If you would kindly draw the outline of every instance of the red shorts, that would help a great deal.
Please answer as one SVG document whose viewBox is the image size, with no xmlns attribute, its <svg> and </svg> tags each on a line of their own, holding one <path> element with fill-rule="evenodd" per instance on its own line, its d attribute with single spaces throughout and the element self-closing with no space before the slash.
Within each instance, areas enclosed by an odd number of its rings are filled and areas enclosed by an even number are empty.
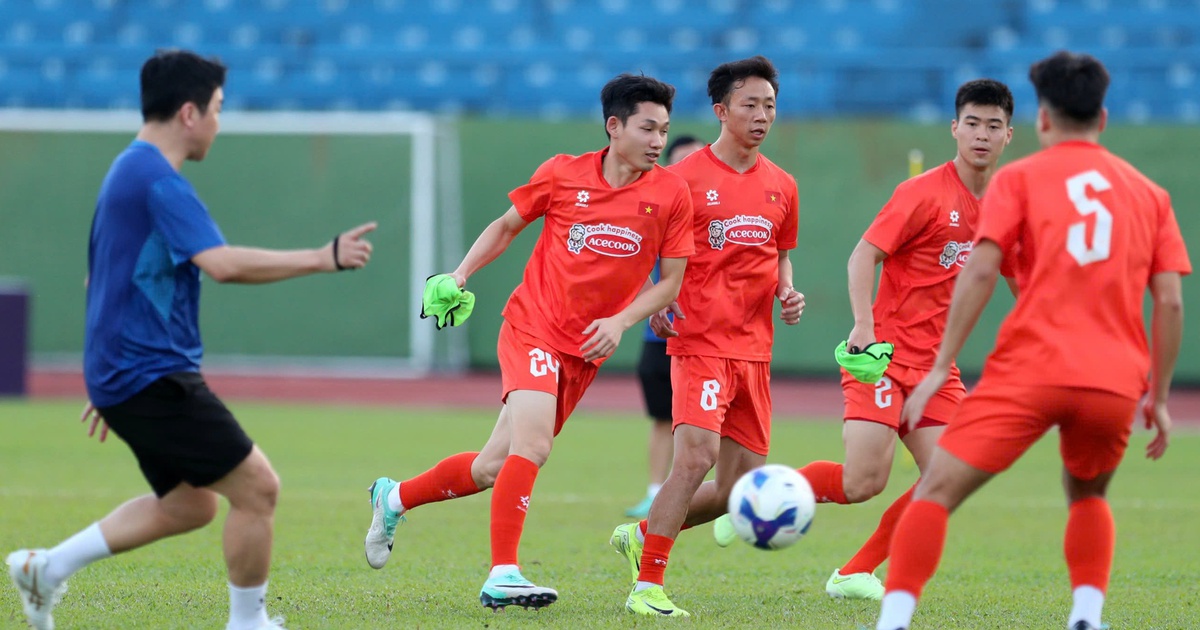
<svg viewBox="0 0 1200 630">
<path fill-rule="evenodd" d="M 705 356 L 672 356 L 671 372 L 673 428 L 683 424 L 707 429 L 730 438 L 751 451 L 764 456 L 768 453 L 770 441 L 771 407 L 769 362 L 737 360 Z"/>
<path fill-rule="evenodd" d="M 595 377 L 598 369 L 596 365 L 576 356 L 560 352 L 537 338 L 513 327 L 505 320 L 499 332 L 497 352 L 502 378 L 502 402 L 506 402 L 509 393 L 519 390 L 528 390 L 548 393 L 557 397 L 557 408 L 554 435 L 557 435 Z"/>
<path fill-rule="evenodd" d="M 908 429 L 900 427 L 900 416 L 906 397 L 921 381 L 928 374 L 926 370 L 891 364 L 880 381 L 875 384 L 862 383 L 842 369 L 842 385 L 845 403 L 844 420 L 864 420 L 885 425 L 897 430 L 903 439 Z M 946 425 L 950 422 L 967 392 L 956 368 L 951 374 L 946 383 L 929 402 L 917 428 Z"/>
<path fill-rule="evenodd" d="M 1061 454 L 1066 470 L 1077 479 L 1089 480 L 1116 469 L 1126 451 L 1138 401 L 1115 393 L 1093 389 L 996 383 L 984 379 L 963 403 L 954 421 L 940 439 L 939 446 L 973 467 L 995 474 L 1005 470 L 1054 425 L 1059 426 Z"/>
</svg>

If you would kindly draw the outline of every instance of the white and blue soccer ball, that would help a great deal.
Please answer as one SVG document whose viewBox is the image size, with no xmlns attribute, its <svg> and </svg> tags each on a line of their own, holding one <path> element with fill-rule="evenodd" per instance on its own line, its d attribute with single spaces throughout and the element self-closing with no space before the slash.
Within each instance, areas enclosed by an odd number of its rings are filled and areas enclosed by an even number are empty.
<svg viewBox="0 0 1200 630">
<path fill-rule="evenodd" d="M 808 530 L 814 517 L 816 502 L 811 486 L 804 476 L 791 467 L 775 464 L 769 464 L 748 472 L 737 481 L 733 488 L 728 501 L 728 508 L 734 530 L 741 539 L 760 549 L 779 549 L 795 544 Z"/>
</svg>

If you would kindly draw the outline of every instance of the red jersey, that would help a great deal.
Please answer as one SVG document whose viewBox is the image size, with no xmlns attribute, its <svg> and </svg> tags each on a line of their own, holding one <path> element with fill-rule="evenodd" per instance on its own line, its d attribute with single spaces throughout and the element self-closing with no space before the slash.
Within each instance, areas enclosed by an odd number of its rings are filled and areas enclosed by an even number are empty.
<svg viewBox="0 0 1200 630">
<path fill-rule="evenodd" d="M 952 161 L 900 183 L 862 238 L 886 253 L 873 310 L 876 340 L 892 342 L 896 347 L 894 362 L 911 368 L 928 369 L 934 365 L 945 327 L 955 279 L 971 251 L 981 203 L 963 184 Z"/>
<path fill-rule="evenodd" d="M 544 216 L 543 230 L 526 265 L 523 279 L 513 292 L 502 314 L 512 326 L 544 341 L 560 352 L 578 356 L 586 338 L 582 333 L 592 321 L 616 315 L 635 299 L 659 258 L 686 258 L 695 251 L 690 236 L 692 206 L 685 181 L 658 165 L 629 185 L 613 189 L 603 177 L 602 164 L 607 149 L 578 156 L 558 155 L 542 164 L 527 183 L 508 194 L 517 212 L 528 222 Z"/>
<path fill-rule="evenodd" d="M 773 306 L 778 286 L 778 252 L 796 248 L 798 225 L 798 191 L 794 178 L 760 154 L 753 168 L 740 174 L 718 159 L 707 146 L 668 168 L 685 178 L 692 194 L 695 253 L 689 260 L 678 303 L 686 317 L 673 323 L 680 336 L 668 339 L 668 355 L 700 355 L 752 361 L 770 361 L 773 338 Z"/>
<path fill-rule="evenodd" d="M 1129 164 L 1097 144 L 1076 141 L 1057 144 L 999 170 L 984 200 L 978 239 L 996 242 L 1010 259 L 1019 248 L 1025 270 L 1016 304 L 1001 326 L 995 348 L 985 364 L 984 375 L 1014 384 L 1031 384 L 1099 389 L 1138 399 L 1146 390 L 1150 361 L 1144 324 L 1143 301 L 1151 275 L 1163 272 L 1191 273 L 1191 264 L 1167 193 Z"/>
</svg>

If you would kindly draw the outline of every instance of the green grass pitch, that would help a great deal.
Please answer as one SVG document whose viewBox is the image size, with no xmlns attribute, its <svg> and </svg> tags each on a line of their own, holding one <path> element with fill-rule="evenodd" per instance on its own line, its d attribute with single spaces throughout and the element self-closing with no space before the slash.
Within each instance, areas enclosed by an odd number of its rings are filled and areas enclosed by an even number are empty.
<svg viewBox="0 0 1200 630">
<path fill-rule="evenodd" d="M 383 571 L 370 570 L 363 557 L 362 539 L 371 518 L 366 487 L 380 474 L 401 478 L 420 472 L 446 455 L 480 447 L 495 418 L 484 412 L 233 403 L 231 407 L 274 463 L 282 479 L 268 611 L 286 617 L 288 628 L 615 628 L 676 626 L 676 620 L 634 618 L 624 611 L 628 568 L 606 541 L 644 488 L 646 419 L 580 414 L 567 425 L 537 483 L 521 551 L 526 576 L 560 591 L 559 603 L 538 612 L 513 608 L 496 615 L 480 606 L 477 595 L 488 569 L 488 494 L 416 509 L 398 532 L 395 555 Z M 954 516 L 940 572 L 928 588 L 915 622 L 919 628 L 1063 628 L 1071 600 L 1060 544 L 1065 521 L 1056 438 L 1043 439 L 1015 468 L 978 493 Z M 832 601 L 822 591 L 826 578 L 871 533 L 885 504 L 914 482 L 916 471 L 899 459 L 886 494 L 862 506 L 820 506 L 808 536 L 792 548 L 768 553 L 739 543 L 725 550 L 715 547 L 708 526 L 681 534 L 667 576 L 668 594 L 694 616 L 683 623 L 695 628 L 873 628 L 877 603 Z M 1200 490 L 1200 433 L 1179 430 L 1165 460 L 1155 463 L 1141 457 L 1148 435 L 1139 429 L 1110 495 L 1118 526 L 1118 546 L 1105 619 L 1116 629 L 1200 628 Z M 77 418 L 82 403 L 0 402 L 0 550 L 52 545 L 147 489 L 127 448 L 115 438 L 102 445 L 88 439 Z M 56 612 L 59 629 L 220 628 L 227 618 L 227 590 L 221 561 L 220 523 L 92 566 L 72 578 L 69 593 Z M 801 465 L 812 459 L 841 459 L 840 425 L 832 422 L 791 422 L 784 419 L 775 424 L 773 462 Z M 0 627 L 21 627 L 19 600 L 7 584 L 0 600 Z"/>
</svg>

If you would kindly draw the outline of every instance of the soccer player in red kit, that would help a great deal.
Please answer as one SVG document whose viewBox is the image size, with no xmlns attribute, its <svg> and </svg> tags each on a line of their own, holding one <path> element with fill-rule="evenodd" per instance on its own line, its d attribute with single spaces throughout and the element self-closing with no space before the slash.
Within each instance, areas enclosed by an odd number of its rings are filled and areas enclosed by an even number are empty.
<svg viewBox="0 0 1200 630">
<path fill-rule="evenodd" d="M 977 388 L 966 398 L 941 439 L 895 531 L 878 630 L 908 629 L 922 587 L 934 574 L 944 546 L 949 515 L 970 494 L 1014 462 L 1051 427 L 1058 426 L 1069 510 L 1064 546 L 1075 601 L 1066 625 L 1072 630 L 1098 629 L 1114 551 L 1114 520 L 1104 494 L 1126 448 L 1140 397 L 1149 392 L 1142 410 L 1147 425 L 1158 428 L 1145 453 L 1155 460 L 1166 451 L 1170 424 L 1166 401 L 1182 334 L 1181 277 L 1192 269 L 1167 192 L 1097 143 L 1107 120 L 1103 101 L 1110 77 L 1102 64 L 1091 56 L 1061 51 L 1032 65 L 1029 76 L 1038 97 L 1037 134 L 1043 149 L 998 171 L 985 198 L 972 254 L 957 281 L 945 333 L 934 367 L 905 403 L 901 422 L 915 426 L 950 375 L 953 361 L 989 298 L 1002 262 L 1018 252 L 1023 260 L 1020 295 L 1001 327 Z M 1142 299 L 1148 288 L 1153 300 L 1153 350 L 1147 348 Z"/>
<path fill-rule="evenodd" d="M 533 584 L 520 573 L 517 551 L 536 476 L 548 457 L 554 439 L 595 376 L 597 367 L 614 352 L 625 330 L 671 303 L 679 292 L 687 257 L 695 251 L 691 238 L 692 203 L 685 180 L 655 164 L 666 144 L 674 87 L 649 77 L 622 75 L 609 82 L 601 92 L 605 128 L 610 140 L 608 148 L 579 156 L 559 155 L 541 164 L 529 182 L 509 194 L 513 206 L 482 233 L 453 274 L 461 288 L 472 274 L 499 256 L 519 232 L 536 219 L 544 218 L 543 229 L 517 288 L 506 305 L 498 343 L 503 405 L 494 430 L 481 451 L 449 456 L 424 473 L 398 483 L 384 476 L 371 485 L 373 520 L 365 541 L 368 563 L 380 569 L 390 556 L 396 526 L 404 512 L 428 503 L 467 496 L 492 486 L 491 519 L 492 570 L 479 595 L 483 605 L 495 609 L 511 605 L 541 607 L 555 602 L 557 591 Z M 659 283 L 645 286 L 657 259 L 662 259 Z"/>
<path fill-rule="evenodd" d="M 682 315 L 671 325 L 662 311 L 651 322 L 659 335 L 668 338 L 668 353 L 672 358 L 673 417 L 675 453 L 670 474 L 653 503 L 647 520 L 617 527 L 610 542 L 629 560 L 635 580 L 625 606 L 632 612 L 649 615 L 689 616 L 668 599 L 662 587 L 668 556 L 681 527 L 710 521 L 722 514 L 732 485 L 742 474 L 764 463 L 769 447 L 771 408 L 769 381 L 773 331 L 772 316 L 775 299 L 782 303 L 782 318 L 788 325 L 799 322 L 804 297 L 793 289 L 788 251 L 797 247 L 798 197 L 795 179 L 758 152 L 776 116 L 777 71 L 768 59 L 759 56 L 721 65 L 711 73 L 707 89 L 722 128 L 718 140 L 670 168 L 688 181 L 694 208 L 695 255 L 690 259 L 678 305 Z M 705 476 L 716 465 L 716 482 L 698 492 Z"/>
<path fill-rule="evenodd" d="M 982 196 L 1012 135 L 1013 97 L 1008 87 L 998 81 L 983 79 L 966 82 L 957 91 L 950 131 L 957 145 L 954 159 L 900 184 L 856 246 L 848 262 L 849 296 L 856 322 L 846 341 L 850 353 L 860 352 L 878 340 L 893 343 L 895 354 L 883 377 L 876 384 L 861 383 L 843 369 L 845 462 L 815 461 L 801 468 L 819 502 L 850 504 L 864 502 L 884 491 L 891 470 L 897 435 L 911 453 L 920 470 L 924 470 L 938 438 L 966 393 L 955 366 L 914 430 L 909 431 L 899 425 L 900 411 L 906 397 L 934 364 L 956 276 L 970 253 Z M 839 598 L 879 600 L 884 587 L 873 571 L 886 559 L 893 527 L 911 498 L 911 488 L 886 510 L 876 531 L 850 561 L 833 573 L 825 585 L 828 595 Z M 877 264 L 883 267 L 875 303 L 870 304 Z"/>
</svg>

